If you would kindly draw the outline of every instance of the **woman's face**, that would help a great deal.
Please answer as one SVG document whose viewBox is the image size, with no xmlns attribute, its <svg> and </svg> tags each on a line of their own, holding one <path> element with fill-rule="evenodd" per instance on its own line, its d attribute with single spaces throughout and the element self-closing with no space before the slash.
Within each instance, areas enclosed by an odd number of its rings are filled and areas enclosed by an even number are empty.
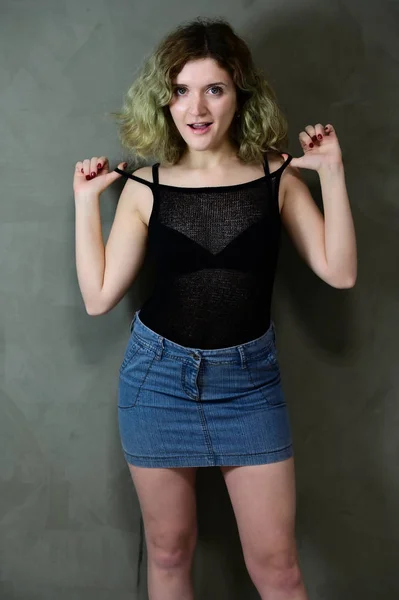
<svg viewBox="0 0 399 600">
<path fill-rule="evenodd" d="M 218 147 L 226 138 L 237 108 L 237 103 L 235 86 L 229 74 L 210 58 L 188 61 L 173 82 L 172 80 L 174 94 L 169 106 L 171 114 L 176 126 L 187 145 L 194 150 L 206 150 Z M 205 127 L 195 129 L 192 124 L 207 123 Z"/>
</svg>

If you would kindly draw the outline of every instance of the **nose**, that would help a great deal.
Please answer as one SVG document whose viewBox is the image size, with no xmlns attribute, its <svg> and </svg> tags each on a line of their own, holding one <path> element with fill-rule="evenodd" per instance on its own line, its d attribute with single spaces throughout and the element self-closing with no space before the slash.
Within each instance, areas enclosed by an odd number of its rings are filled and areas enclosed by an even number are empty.
<svg viewBox="0 0 399 600">
<path fill-rule="evenodd" d="M 198 116 L 206 113 L 206 103 L 202 95 L 200 94 L 193 94 L 191 98 L 190 107 L 190 111 L 193 116 Z"/>
</svg>

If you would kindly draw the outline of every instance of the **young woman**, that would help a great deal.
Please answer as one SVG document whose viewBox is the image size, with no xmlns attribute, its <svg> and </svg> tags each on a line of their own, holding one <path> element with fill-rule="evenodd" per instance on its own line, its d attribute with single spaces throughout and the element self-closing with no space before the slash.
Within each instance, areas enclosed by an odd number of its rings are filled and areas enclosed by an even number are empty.
<svg viewBox="0 0 399 600">
<path fill-rule="evenodd" d="M 298 135 L 304 154 L 297 158 L 281 151 L 286 140 L 286 122 L 278 107 L 274 93 L 259 70 L 255 68 L 248 47 L 224 20 L 199 19 L 181 26 L 167 36 L 149 58 L 128 93 L 120 117 L 122 144 L 140 158 L 156 157 L 160 162 L 129 173 L 124 162 L 112 171 L 106 156 L 76 162 L 74 189 L 76 209 L 76 259 L 79 284 L 88 314 L 106 314 L 122 299 L 137 276 L 147 250 L 152 253 L 157 273 L 154 291 L 131 323 L 131 333 L 120 370 L 118 411 L 122 446 L 142 508 L 148 554 L 148 583 L 150 600 L 192 600 L 191 564 L 196 543 L 195 475 L 198 467 L 221 466 L 236 517 L 247 569 L 263 600 L 305 600 L 307 596 L 301 576 L 295 540 L 295 484 L 293 450 L 288 411 L 281 385 L 274 326 L 269 313 L 282 222 L 304 259 L 318 276 L 335 288 L 349 288 L 355 284 L 357 266 L 355 237 L 338 138 L 332 124 L 307 125 Z M 122 175 L 127 177 L 105 249 L 101 232 L 99 195 Z M 318 171 L 325 211 L 322 216 L 300 174 L 300 168 Z"/>
</svg>

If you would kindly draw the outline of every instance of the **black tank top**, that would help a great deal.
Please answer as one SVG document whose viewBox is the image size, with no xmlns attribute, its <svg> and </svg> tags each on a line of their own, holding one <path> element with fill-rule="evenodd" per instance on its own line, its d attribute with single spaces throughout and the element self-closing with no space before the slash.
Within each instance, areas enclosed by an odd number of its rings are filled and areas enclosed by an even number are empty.
<svg viewBox="0 0 399 600">
<path fill-rule="evenodd" d="M 281 225 L 278 200 L 279 183 L 283 171 L 292 159 L 291 154 L 282 166 L 270 174 L 266 155 L 264 162 L 265 175 L 249 182 L 235 185 L 192 188 L 159 184 L 158 173 L 159 162 L 152 167 L 153 179 L 152 183 L 117 168 L 117 172 L 152 188 L 154 202 L 148 228 L 148 251 L 152 256 L 156 271 L 154 290 L 141 309 L 140 318 L 143 323 L 160 335 L 183 346 L 204 349 L 226 348 L 250 341 L 262 335 L 270 325 L 270 312 L 273 286 L 278 255 Z"/>
</svg>

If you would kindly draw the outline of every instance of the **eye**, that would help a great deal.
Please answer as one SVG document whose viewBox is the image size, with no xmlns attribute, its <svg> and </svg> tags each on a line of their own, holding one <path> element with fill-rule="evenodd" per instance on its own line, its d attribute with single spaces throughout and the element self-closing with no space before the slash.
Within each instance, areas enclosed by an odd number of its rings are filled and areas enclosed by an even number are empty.
<svg viewBox="0 0 399 600">
<path fill-rule="evenodd" d="M 174 91 L 175 95 L 180 96 L 184 95 L 184 92 L 186 92 L 186 88 L 184 87 L 178 86 L 174 88 Z M 216 90 L 216 93 L 211 93 L 211 95 L 220 95 L 223 93 L 223 89 L 219 86 L 213 86 L 208 90 Z M 179 93 L 182 89 L 183 93 Z"/>
<path fill-rule="evenodd" d="M 222 88 L 219 86 L 212 86 L 212 87 L 208 89 L 213 90 L 218 90 L 218 93 L 216 94 L 210 94 L 213 95 L 221 95 L 223 92 Z"/>
<path fill-rule="evenodd" d="M 178 91 L 180 90 L 184 90 L 187 88 L 181 87 L 177 87 L 174 89 L 174 93 L 179 96 L 183 95 L 181 94 L 179 94 Z"/>
</svg>

